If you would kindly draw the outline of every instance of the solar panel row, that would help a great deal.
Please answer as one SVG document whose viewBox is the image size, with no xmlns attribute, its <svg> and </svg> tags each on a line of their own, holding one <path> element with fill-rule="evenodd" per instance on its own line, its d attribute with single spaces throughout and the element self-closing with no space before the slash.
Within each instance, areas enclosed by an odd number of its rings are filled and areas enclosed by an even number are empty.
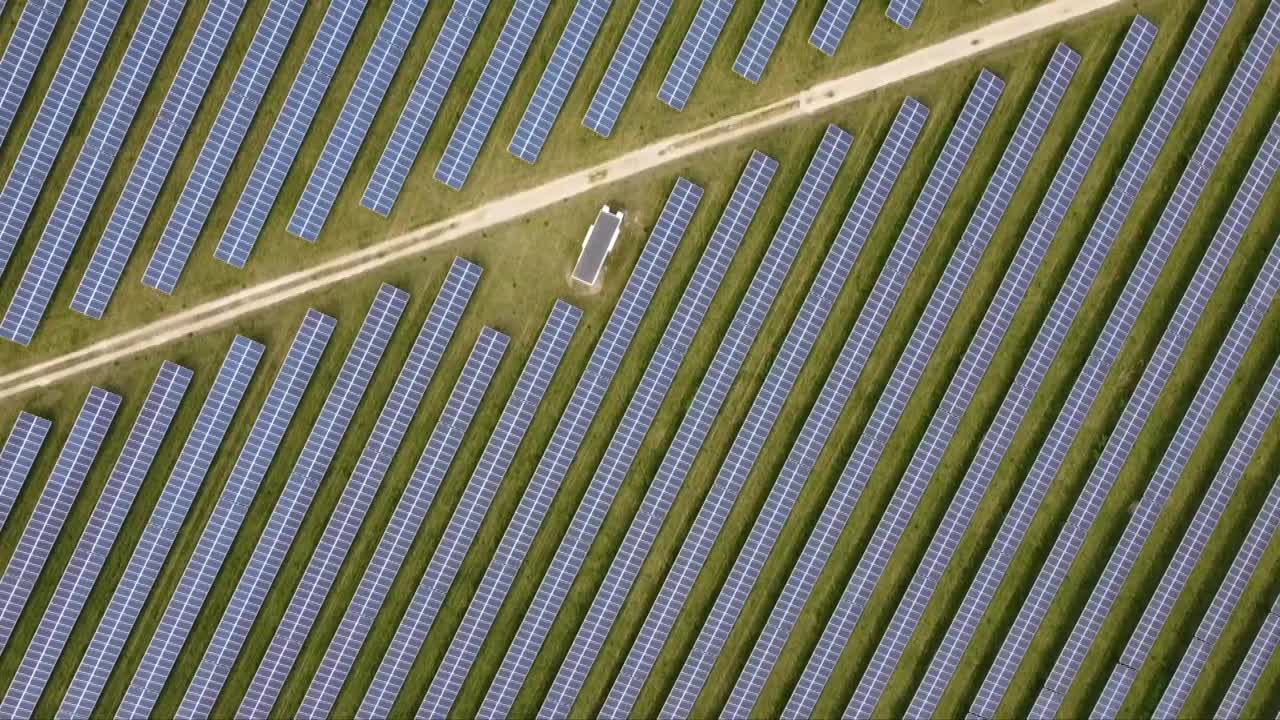
<svg viewBox="0 0 1280 720">
<path fill-rule="evenodd" d="M 753 23 L 734 63 L 733 71 L 753 83 L 759 82 L 770 58 L 776 48 L 785 27 L 796 7 L 796 0 L 765 0 Z"/>
<path fill-rule="evenodd" d="M 912 25 L 922 6 L 924 0 L 890 0 L 886 15 L 889 19 L 904 29 L 909 29 Z"/>
<path fill-rule="evenodd" d="M 604 138 L 610 135 L 649 55 L 671 7 L 671 0 L 641 0 L 634 13 L 595 93 L 583 120 L 583 125 Z"/>
<path fill-rule="evenodd" d="M 1263 672 L 1280 647 L 1280 596 L 1266 616 L 1218 709 L 1215 714 L 1215 718 L 1234 718 L 1243 717 L 1246 705 L 1254 693 Z"/>
<path fill-rule="evenodd" d="M 542 717 L 568 716 L 588 671 L 595 662 L 609 629 L 647 554 L 699 448 L 727 393 L 799 247 L 799 238 L 788 244 L 789 235 L 779 233 L 769 246 L 741 303 L 686 413 L 660 467 L 635 516 L 604 581 L 538 713 Z M 749 226 L 778 167 L 774 159 L 757 151 L 751 155 L 715 232 L 741 234 Z"/>
<path fill-rule="evenodd" d="M 49 420 L 23 411 L 19 414 L 0 454 L 0 530 L 4 527 L 7 518 L 28 476 L 52 424 Z"/>
<path fill-rule="evenodd" d="M 859 0 L 827 0 L 821 14 L 812 31 L 809 38 L 810 44 L 828 56 L 833 56 L 838 48 L 846 32 L 859 5 Z"/>
<path fill-rule="evenodd" d="M 177 716 L 191 718 L 208 717 L 217 698 L 320 484 L 323 480 L 408 302 L 408 293 L 385 283 L 378 291 L 347 356 L 285 484 L 254 550 L 180 705 Z"/>
<path fill-rule="evenodd" d="M 659 99 L 677 111 L 684 109 L 734 6 L 734 0 L 703 0 L 681 44 L 658 93 Z"/>
<path fill-rule="evenodd" d="M 181 192 L 144 274 L 143 284 L 166 293 L 172 293 L 230 169 L 306 4 L 305 0 L 271 0 Z M 222 43 L 210 60 L 218 58 L 243 5 L 243 0 L 216 0 L 209 8 L 196 35 L 209 26 L 206 35 Z M 154 184 L 157 189 L 173 160 L 168 154 Z M 154 189 L 146 201 L 147 213 L 154 200 Z M 206 65 L 212 69 L 216 61 Z M 208 77 L 201 77 L 205 86 Z"/>
<path fill-rule="evenodd" d="M 429 312 L 377 420 L 304 573 L 241 704 L 239 716 L 264 717 L 270 713 L 354 541 L 439 364 L 481 275 L 480 267 L 458 257 L 453 264 Z M 356 594 L 356 602 L 364 602 L 367 596 L 363 589 Z"/>
<path fill-rule="evenodd" d="M 84 480 L 94 461 L 121 401 L 120 397 L 95 386 L 91 388 L 23 532 L 14 549 L 0 583 L 0 651 L 7 645 L 21 613 Z"/>
<path fill-rule="evenodd" d="M 511 705 L 562 606 L 613 501 L 653 423 L 728 268 L 734 258 L 763 194 L 764 184 L 740 184 L 717 225 L 636 388 L 564 536 L 512 642 L 483 703 L 481 713 L 491 718 L 510 715 Z M 763 167 L 765 156 L 760 156 L 756 168 Z"/>
<path fill-rule="evenodd" d="M 678 179 L 577 384 L 568 405 L 522 497 L 519 505 L 452 642 L 418 711 L 419 717 L 435 717 L 447 713 L 487 634 L 507 592 L 619 366 L 701 198 L 703 189 L 683 178 Z M 399 691 L 414 653 L 395 654 L 387 653 L 362 704 L 362 713 L 385 716 Z M 405 617 L 396 635 L 416 636 L 418 626 L 414 619 Z"/>
<path fill-rule="evenodd" d="M 127 47 L 123 58 L 46 225 L 37 246 L 0 326 L 0 335 L 24 345 L 30 343 L 70 258 L 157 67 L 185 5 L 185 0 L 150 0 Z"/>
<path fill-rule="evenodd" d="M 504 475 L 505 475 L 581 319 L 580 309 L 558 300 L 551 312 L 455 511 L 411 600 L 388 653 L 412 658 L 425 638 Z M 328 717 L 372 625 L 394 577 L 394 569 L 388 574 L 371 565 L 353 597 L 309 687 L 297 715 L 305 718 Z M 416 630 L 412 636 L 405 635 L 407 628 Z M 371 584 L 378 586 L 376 591 L 369 590 Z"/>
<path fill-rule="evenodd" d="M 975 147 L 1005 86 L 1003 80 L 983 69 L 922 190 L 816 400 L 745 540 L 664 706 L 664 714 L 689 716 L 768 558 L 800 492 L 811 473 L 880 336 Z M 819 524 L 832 522 L 831 510 L 854 504 L 861 487 L 847 471 L 837 486 Z M 722 714 L 729 718 L 737 717 L 736 710 L 726 706 Z M 742 472 L 750 474 L 750 464 Z"/>
<path fill-rule="evenodd" d="M 92 716 L 96 704 L 153 587 L 195 497 L 219 449 L 264 351 L 263 345 L 238 335 L 233 341 L 189 435 L 97 628 L 63 697 L 57 715 L 60 720 L 70 720 Z"/>
<path fill-rule="evenodd" d="M 47 46 L 55 26 L 64 8 L 65 0 L 47 0 L 43 2 L 29 0 L 23 7 L 3 56 L 0 60 L 0 77 L 7 79 L 0 96 L 0 143 L 5 139 Z"/>
<path fill-rule="evenodd" d="M 36 201 L 46 181 L 112 34 L 124 4 L 123 0 L 103 0 L 86 6 L 62 58 L 0 194 L 0 273 L 6 268 Z"/>
<path fill-rule="evenodd" d="M 608 697 L 602 714 L 607 717 L 629 716 L 635 698 L 650 672 L 698 573 L 762 444 L 827 314 L 853 259 L 845 254 L 860 249 L 862 237 L 842 229 L 772 365 L 735 439 L 734 444 L 680 551 Z M 776 233 L 797 248 L 808 233 L 852 145 L 854 137 L 835 125 L 829 125 Z M 910 113 L 922 122 L 925 110 L 915 103 Z"/>
<path fill-rule="evenodd" d="M 455 0 L 389 140 L 382 154 L 361 200 L 363 206 L 385 216 L 389 214 L 418 155 L 442 103 L 489 4 L 489 0 Z"/>
<path fill-rule="evenodd" d="M 336 325 L 333 318 L 312 309 L 307 312 L 253 425 L 207 523 L 169 601 L 117 711 L 117 717 L 149 717 L 239 529 Z"/>
<path fill-rule="evenodd" d="M 404 0 L 392 4 L 367 55 L 359 73 L 289 222 L 289 232 L 312 242 L 316 240 L 358 153 L 378 109 L 412 39 L 429 0 Z"/>
<path fill-rule="evenodd" d="M 167 361 L 162 364 L 82 534 L 48 604 L 0 706 L 0 717 L 34 717 L 35 707 L 103 566 L 135 497 L 146 477 L 193 375 L 189 369 Z"/>
<path fill-rule="evenodd" d="M 578 0 L 573 11 L 518 125 L 508 148 L 513 155 L 529 163 L 536 161 L 593 43 L 612 0 Z"/>
</svg>

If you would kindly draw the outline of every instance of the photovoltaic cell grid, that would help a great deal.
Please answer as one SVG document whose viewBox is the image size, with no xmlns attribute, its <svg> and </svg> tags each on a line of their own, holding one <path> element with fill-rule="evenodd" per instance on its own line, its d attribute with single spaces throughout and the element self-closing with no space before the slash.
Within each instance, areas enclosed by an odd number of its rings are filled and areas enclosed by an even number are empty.
<svg viewBox="0 0 1280 720">
<path fill-rule="evenodd" d="M 29 131 L 0 194 L 0 272 L 6 267 L 59 152 L 112 34 L 124 4 L 123 0 L 104 0 L 87 5 L 77 25 Z M 21 38 L 14 34 L 11 43 Z M 55 13 L 60 11 L 60 2 Z"/>
<path fill-rule="evenodd" d="M 215 252 L 215 257 L 235 267 L 243 267 L 259 236 L 341 59 L 365 7 L 365 0 L 335 0 L 328 7 L 306 56 L 262 149 Z"/>
<path fill-rule="evenodd" d="M 557 118 L 598 32 L 612 0 L 578 0 L 548 64 L 527 106 L 508 148 L 513 155 L 529 163 L 535 162 Z"/>
<path fill-rule="evenodd" d="M 24 345 L 30 343 L 77 243 L 117 154 L 185 5 L 185 0 L 150 0 L 126 49 L 124 56 L 86 138 L 0 326 L 0 335 Z"/>
<path fill-rule="evenodd" d="M 734 379 L 800 244 L 797 238 L 788 246 L 788 236 L 779 234 L 771 243 L 689 408 L 640 507 L 598 593 L 539 711 L 540 718 L 568 716 L 588 671 L 594 663 L 624 598 L 631 586 L 665 516 L 688 471 L 691 459 L 697 452 Z M 751 155 L 715 232 L 741 235 L 750 224 L 779 165 L 773 158 L 757 151 Z"/>
<path fill-rule="evenodd" d="M 37 703 L 107 557 L 136 495 L 150 468 L 193 375 L 189 369 L 169 362 L 164 362 L 141 408 L 122 450 L 26 651 L 0 706 L 2 717 L 33 717 Z"/>
<path fill-rule="evenodd" d="M 691 716 L 696 701 L 755 584 L 800 491 L 807 480 L 889 318 L 903 289 L 1004 89 L 1004 81 L 984 69 L 971 94 L 866 301 L 828 377 L 758 515 L 666 701 L 663 715 Z M 836 507 L 855 502 L 860 488 L 849 484 L 852 477 L 846 472 L 831 498 Z M 726 718 L 739 717 L 727 706 L 722 713 Z M 751 468 L 748 464 L 743 470 L 744 478 Z"/>
<path fill-rule="evenodd" d="M 913 23 L 923 4 L 923 0 L 890 0 L 886 15 L 894 23 L 905 29 L 909 29 Z"/>
<path fill-rule="evenodd" d="M 306 4 L 305 0 L 271 0 L 183 188 L 144 274 L 143 284 L 166 293 L 172 293 L 223 184 Z M 217 6 L 211 5 L 197 31 L 199 37 L 207 21 L 210 25 L 208 33 L 225 46 L 241 9 L 231 9 L 226 0 L 222 0 L 218 14 L 211 16 Z M 162 179 L 172 162 L 170 154 L 158 176 Z M 236 0 L 235 6 L 242 9 L 244 0 Z M 156 190 L 152 190 L 151 198 L 147 201 L 148 211 Z M 158 190 L 161 180 L 156 180 L 154 187 Z"/>
<path fill-rule="evenodd" d="M 308 310 L 250 432 L 180 580 L 170 598 L 163 615 L 117 711 L 119 717 L 145 717 L 149 716 L 226 556 L 336 325 L 334 318 L 313 310 Z"/>
<path fill-rule="evenodd" d="M 829 56 L 834 55 L 848 28 L 859 5 L 859 0 L 827 0 L 821 14 L 810 35 L 809 41 L 812 46 Z"/>
<path fill-rule="evenodd" d="M 311 242 L 316 240 L 358 153 L 371 124 L 426 8 L 428 0 L 404 0 L 392 4 L 367 55 L 359 73 L 289 222 L 288 231 Z"/>
<path fill-rule="evenodd" d="M 5 139 L 40 61 L 65 4 L 64 0 L 46 0 L 42 2 L 29 0 L 24 6 L 3 56 L 0 60 L 0 78 L 4 78 L 6 82 L 0 94 L 0 143 Z"/>
<path fill-rule="evenodd" d="M 14 550 L 0 583 L 0 651 L 5 647 L 82 484 L 99 450 L 121 401 L 120 397 L 95 386 L 91 388 L 72 428 L 34 510 Z"/>
<path fill-rule="evenodd" d="M 361 205 L 384 216 L 389 214 L 434 121 L 439 109 L 488 6 L 489 0 L 455 0 L 416 83 L 362 197 Z"/>
<path fill-rule="evenodd" d="M 455 261 L 427 317 L 357 462 L 355 467 L 286 611 L 242 701 L 238 715 L 245 717 L 264 717 L 269 714 L 318 615 L 352 544 L 359 532 L 369 507 L 380 487 L 450 341 L 481 274 L 480 267 L 460 258 Z M 356 602 L 364 602 L 367 596 L 363 589 L 355 595 Z M 317 713 L 303 713 L 312 718 Z"/>
<path fill-rule="evenodd" d="M 676 111 L 682 111 L 688 103 L 694 87 L 697 82 L 734 6 L 734 0 L 703 0 L 682 42 L 659 91 L 658 98 Z"/>
<path fill-rule="evenodd" d="M 641 0 L 634 13 L 595 93 L 583 121 L 584 126 L 603 137 L 610 135 L 649 55 L 671 7 L 671 0 Z"/>
<path fill-rule="evenodd" d="M 456 190 L 461 189 L 470 171 L 523 62 L 534 36 L 539 28 L 549 0 L 522 0 L 513 8 L 456 127 L 435 172 L 435 179 Z"/>
<path fill-rule="evenodd" d="M 1103 330 L 1027 476 L 1024 488 L 1045 491 L 1056 475 L 1130 332 L 1218 161 L 1252 91 L 1251 87 L 1242 93 L 1234 82 L 1221 102 L 1165 208 Z M 1059 534 L 994 663 L 975 706 L 989 718 L 1019 666 L 1044 615 L 1053 600 L 1113 484 L 1114 474 L 1104 474 L 1110 466 L 1100 461 L 1075 504 L 1065 527 Z M 1158 390 L 1148 399 L 1145 392 L 1130 399 L 1128 405 L 1136 410 L 1135 400 L 1154 403 Z M 1113 442 L 1128 435 L 1127 427 L 1111 434 Z M 1181 81 L 1189 89 L 1196 77 L 1190 74 Z M 1158 358 L 1147 365 L 1148 372 L 1164 363 Z M 1209 56 L 1212 46 L 1203 49 L 1203 59 Z"/>
<path fill-rule="evenodd" d="M 90 717 L 158 576 L 194 499 L 215 457 L 264 351 L 263 345 L 238 335 L 234 340 L 138 543 L 61 703 L 57 716 L 61 720 Z"/>
<path fill-rule="evenodd" d="M 1216 718 L 1234 718 L 1243 717 L 1244 710 L 1263 672 L 1280 647 L 1280 598 L 1277 598 L 1250 647 L 1216 713 Z"/>
<path fill-rule="evenodd" d="M 676 183 L 657 222 L 575 388 L 574 393 L 532 477 L 478 589 L 418 711 L 419 717 L 434 717 L 447 713 L 471 666 L 563 478 L 578 449 L 683 235 L 704 191 L 698 186 L 681 177 Z M 387 653 L 362 704 L 362 713 L 384 716 L 390 707 L 413 660 L 413 653 Z M 396 635 L 415 636 L 423 628 L 411 618 L 405 617 Z"/>
<path fill-rule="evenodd" d="M 0 530 L 4 527 L 7 517 L 27 478 L 52 424 L 49 420 L 23 411 L 19 414 L 0 454 Z"/>
<path fill-rule="evenodd" d="M 756 17 L 735 61 L 733 71 L 753 83 L 758 83 L 772 54 L 776 48 L 785 27 L 796 7 L 796 0 L 765 0 L 764 4 Z"/>
<path fill-rule="evenodd" d="M 186 718 L 208 717 L 217 698 L 321 482 L 324 478 L 408 301 L 408 293 L 385 283 L 376 295 L 371 307 L 297 459 L 209 645 L 183 698 L 177 716 Z"/>
<path fill-rule="evenodd" d="M 777 356 L 736 437 L 733 446 L 681 549 L 608 697 L 602 714 L 607 717 L 627 716 L 662 647 L 715 538 L 768 431 L 818 332 L 863 240 L 842 228 Z M 829 125 L 783 218 L 775 238 L 797 248 L 808 233 L 854 140 L 850 134 L 835 125 Z M 850 242 L 858 246 L 848 253 Z"/>
<path fill-rule="evenodd" d="M 647 366 L 610 441 L 547 572 L 529 606 L 482 705 L 481 713 L 489 718 L 510 715 L 511 707 L 556 617 L 559 612 L 614 499 L 661 406 L 727 270 L 733 259 L 768 184 L 740 183 L 716 227 Z M 764 169 L 764 156 L 747 169 Z"/>
<path fill-rule="evenodd" d="M 399 632 L 394 636 L 390 652 L 415 655 L 434 619 L 492 500 L 554 375 L 581 318 L 581 310 L 562 301 L 557 301 L 453 515 L 409 604 L 402 627 L 419 629 L 412 639 Z M 362 589 L 356 592 L 298 710 L 297 716 L 311 718 L 328 716 L 379 610 L 392 577 L 379 577 L 380 595 Z"/>
</svg>

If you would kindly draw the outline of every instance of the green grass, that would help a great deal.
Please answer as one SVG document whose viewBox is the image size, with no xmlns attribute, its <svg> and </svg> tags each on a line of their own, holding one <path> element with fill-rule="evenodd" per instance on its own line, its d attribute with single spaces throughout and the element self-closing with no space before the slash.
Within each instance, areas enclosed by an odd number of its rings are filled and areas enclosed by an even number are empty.
<svg viewBox="0 0 1280 720">
<path fill-rule="evenodd" d="M 455 253 L 478 261 L 487 270 L 465 318 L 276 707 L 284 715 L 296 708 L 482 323 L 512 334 L 513 343 L 335 709 L 338 717 L 355 709 L 512 387 L 554 297 L 563 296 L 585 308 L 584 323 L 454 584 L 394 712 L 410 715 L 446 649 L 676 173 L 686 175 L 708 189 L 690 230 L 551 510 L 454 710 L 463 717 L 474 714 L 752 147 L 776 156 L 782 167 L 514 707 L 517 717 L 536 711 L 827 122 L 834 121 L 858 137 L 847 164 L 750 355 L 580 698 L 577 712 L 587 714 L 599 707 L 904 93 L 919 96 L 933 111 L 926 130 L 743 492 L 637 707 L 641 716 L 654 713 L 672 682 L 963 101 L 965 89 L 981 64 L 1001 74 L 1010 85 L 770 560 L 696 710 L 709 715 L 726 695 L 970 214 L 1056 41 L 1066 40 L 1086 59 L 1049 135 L 971 284 L 761 699 L 760 712 L 771 715 L 784 702 L 1008 264 L 1134 10 L 1128 7 L 967 63 L 916 79 L 790 126 L 566 202 L 422 257 L 250 316 L 235 328 L 225 328 L 126 360 L 0 406 L 0 427 L 22 407 L 57 420 L 33 477 L 44 477 L 90 382 L 119 391 L 127 398 L 27 607 L 44 608 L 155 370 L 163 358 L 189 365 L 201 372 L 134 507 L 36 713 L 53 714 L 162 486 L 234 331 L 269 346 L 261 370 L 102 699 L 101 710 L 118 702 L 190 554 L 303 311 L 309 305 L 338 316 L 340 326 L 156 709 L 160 715 L 173 713 L 379 282 L 401 285 L 415 297 L 322 486 L 214 712 L 233 713 L 298 581 L 448 264 Z M 845 682 L 831 686 L 819 707 L 819 715 L 838 714 L 847 699 L 1059 286 L 1186 33 L 1199 3 L 1145 1 L 1136 5 L 1162 27 L 1159 41 L 837 670 Z M 1244 47 L 1217 55 L 1140 199 L 879 710 L 900 714 L 1064 398 Z M 1029 536 L 944 707 L 947 715 L 959 714 L 971 697 L 1237 186 L 1247 161 L 1223 162 Z M 1015 715 L 1027 708 L 1209 363 L 1208 352 L 1183 358 L 1003 710 Z M 1262 332 L 1190 466 L 1070 702 L 1083 713 L 1143 607 L 1280 344 Z M 1149 713 L 1276 474 L 1278 429 L 1271 430 L 1141 680 L 1134 713 Z M 1280 226 L 1277 191 L 1270 193 L 1193 339 L 1193 347 L 1217 347 Z M 624 199 L 629 221 L 604 278 L 606 291 L 586 296 L 563 282 L 576 251 L 577 232 L 601 203 Z M 1188 708 L 1201 717 L 1215 707 L 1278 585 L 1256 577 Z M 69 327 L 61 342 L 77 343 L 224 291 L 244 279 L 230 275 L 154 308 L 134 304 L 127 279 L 113 312 L 100 326 Z M 1227 156 L 1251 157 L 1280 103 L 1275 67 L 1271 70 Z M 268 277 L 291 243 L 278 235 L 293 204 L 283 201 L 247 277 Z M 451 207 L 401 207 L 386 226 L 403 229 L 485 197 L 478 181 Z M 0 687 L 9 684 L 39 618 L 30 609 L 0 659 Z M 37 498 L 38 482 L 29 483 L 0 537 L 0 561 L 5 563 Z M 355 219 L 328 233 L 311 254 L 318 257 L 386 236 L 365 234 Z M 1261 15 L 1262 2 L 1241 2 L 1227 33 L 1240 34 Z M 485 177 L 484 164 L 506 148 L 504 132 L 496 131 L 473 181 Z M 419 163 L 420 189 L 405 197 L 429 199 L 431 164 Z M 579 83 L 565 118 L 579 115 L 592 83 Z M 634 99 L 649 97 L 661 78 L 651 67 Z M 795 23 L 782 50 L 799 54 L 804 37 Z M 562 121 L 552 141 L 570 143 L 577 123 Z M 711 66 L 725 68 L 734 43 L 721 43 Z M 521 74 L 516 97 L 527 97 L 537 73 Z M 878 15 L 863 8 L 850 38 Z M 367 16 L 356 41 L 367 44 L 375 28 Z M 395 113 L 381 113 L 376 126 L 386 136 Z M 622 133 L 607 148 L 643 143 Z M 784 75 L 789 61 L 776 58 L 769 76 Z M 1257 706 L 1273 713 L 1278 702 L 1274 691 Z M 358 61 L 344 63 L 342 82 L 349 84 Z M 311 133 L 312 160 L 327 132 Z M 50 321 L 43 333 L 54 337 L 64 323 Z M 697 95 L 726 86 L 705 80 Z M 515 123 L 510 103 L 499 122 Z M 256 122 L 257 143 L 270 123 Z M 403 95 L 413 78 L 396 80 Z M 1267 555 L 1274 567 L 1280 542 Z"/>
</svg>

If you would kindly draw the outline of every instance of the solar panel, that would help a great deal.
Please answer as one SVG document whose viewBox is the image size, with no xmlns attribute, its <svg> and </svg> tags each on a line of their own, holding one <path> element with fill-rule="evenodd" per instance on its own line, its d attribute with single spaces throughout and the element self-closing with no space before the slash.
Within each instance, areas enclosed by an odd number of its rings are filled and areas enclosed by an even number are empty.
<svg viewBox="0 0 1280 720">
<path fill-rule="evenodd" d="M 704 192 L 700 187 L 681 177 L 676 183 L 600 337 L 530 481 L 476 593 L 419 709 L 419 717 L 434 717 L 447 712 L 471 666 L 541 522 L 588 429 Z M 403 682 L 425 629 L 416 618 L 406 616 L 396 634 L 413 638 L 414 652 L 399 650 L 386 654 L 362 703 L 361 715 L 385 716 Z"/>
<path fill-rule="evenodd" d="M 384 216 L 388 215 L 419 153 L 438 111 L 482 19 L 490 0 L 455 0 L 387 145 L 382 154 L 362 198 L 361 205 Z"/>
<path fill-rule="evenodd" d="M 659 100 L 681 112 L 686 106 L 697 82 L 734 6 L 734 0 L 702 0 L 694 19 L 681 44 L 658 93 Z"/>
<path fill-rule="evenodd" d="M 171 549 L 188 511 L 212 463 L 264 351 L 263 345 L 238 335 L 233 341 L 198 416 L 96 630 L 62 699 L 57 718 L 67 719 L 90 717 Z"/>
<path fill-rule="evenodd" d="M 977 143 L 1005 87 L 1002 79 L 983 69 L 965 105 L 851 331 L 776 480 L 723 586 L 665 703 L 663 713 L 689 716 L 697 699 L 797 499 L 880 336 Z M 829 532 L 839 533 L 866 480 L 863 465 L 873 466 L 876 458 L 860 441 L 861 458 L 855 453 L 833 494 L 801 561 L 810 560 L 810 552 L 830 553 L 823 545 Z M 873 416 L 874 436 L 863 433 L 863 439 L 876 445 L 876 457 L 891 426 L 884 417 Z M 744 480 L 751 470 L 754 458 L 739 467 Z M 725 707 L 725 717 L 736 717 L 733 708 Z M 768 437 L 768 425 L 759 431 L 759 438 Z M 916 358 L 921 372 L 925 363 Z M 969 236 L 971 246 L 979 240 Z M 972 248 L 980 256 L 982 248 Z M 894 405 L 906 405 L 904 399 Z"/>
<path fill-rule="evenodd" d="M 833 56 L 847 31 L 853 16 L 859 5 L 859 0 L 827 0 L 809 38 L 810 44 L 828 56 Z"/>
<path fill-rule="evenodd" d="M 647 677 L 719 529 L 763 440 L 821 325 L 878 211 L 882 197 L 874 197 L 871 218 L 853 215 L 859 211 L 857 202 L 838 235 L 749 412 L 736 437 L 732 449 L 682 548 L 607 700 L 602 714 L 610 718 L 629 715 L 637 693 Z M 854 140 L 850 134 L 830 124 L 783 218 L 773 243 L 785 238 L 786 245 L 797 248 L 809 230 Z M 920 124 L 928 111 L 910 99 L 902 110 Z M 882 186 L 885 194 L 892 185 L 892 177 Z M 897 142 L 894 149 L 906 153 Z"/>
<path fill-rule="evenodd" d="M 458 257 L 444 282 L 357 462 L 349 480 L 282 619 L 243 699 L 238 714 L 245 717 L 264 717 L 269 714 L 317 617 L 378 490 L 430 383 L 482 272 L 478 266 Z M 355 597 L 361 602 L 367 597 L 363 589 Z"/>
<path fill-rule="evenodd" d="M 180 717 L 208 717 L 215 702 L 321 482 L 324 478 L 408 301 L 408 293 L 384 283 L 375 297 L 371 307 L 298 457 L 225 611 L 177 711 Z"/>
<path fill-rule="evenodd" d="M 513 155 L 530 163 L 535 162 L 593 43 L 612 0 L 578 0 L 548 64 L 527 106 L 508 148 Z"/>
<path fill-rule="evenodd" d="M 1042 447 L 1024 486 L 1043 493 L 1056 475 L 1132 328 L 1226 146 L 1255 84 L 1231 83 L 1166 206 L 1142 254 L 1051 431 Z M 1070 521 L 1059 534 L 988 677 L 987 692 L 979 694 L 982 711 L 992 714 L 1003 695 L 1006 675 L 1011 677 L 1019 666 L 1028 646 L 1108 495 L 1127 452 L 1104 452 L 1071 511 Z M 1149 362 L 1138 389 L 1127 404 L 1123 424 L 1112 431 L 1108 445 L 1119 450 L 1119 442 L 1131 447 L 1167 378 L 1194 323 L 1179 328 L 1171 338 L 1177 344 Z M 1195 77 L 1182 80 L 1188 91 Z M 1153 510 L 1139 510 L 1140 517 Z M 1246 57 L 1240 68 L 1250 64 Z"/>
<path fill-rule="evenodd" d="M 775 50 L 785 27 L 796 7 L 796 0 L 765 0 L 753 23 L 733 65 L 733 71 L 753 83 L 758 83 L 772 54 Z"/>
<path fill-rule="evenodd" d="M 368 53 L 340 114 L 289 222 L 289 232 L 312 242 L 316 240 L 358 153 L 371 124 L 426 8 L 428 0 L 405 0 L 392 4 Z"/>
<path fill-rule="evenodd" d="M 123 7 L 123 0 L 104 0 L 86 6 L 21 148 L 0 194 L 0 271 L 5 270 L 36 201 L 45 183 L 91 81 Z"/>
<path fill-rule="evenodd" d="M 6 78 L 6 84 L 0 92 L 0 144 L 5 139 L 47 46 L 54 28 L 65 5 L 64 0 L 47 0 L 43 2 L 33 2 L 29 0 L 23 7 L 4 53 L 0 60 L 0 77 Z"/>
<path fill-rule="evenodd" d="M 172 293 L 223 184 L 306 4 L 305 0 L 271 0 L 174 207 L 144 274 L 143 284 L 166 293 Z M 211 72 L 244 4 L 243 0 L 219 0 L 208 8 L 196 35 L 208 28 L 204 36 L 222 43 L 206 65 Z M 159 188 L 173 161 L 173 153 L 168 153 L 154 172 L 158 178 L 148 185 L 144 215 L 149 212 Z M 207 76 L 202 76 L 201 94 L 208 81 Z"/>
<path fill-rule="evenodd" d="M 894 23 L 905 29 L 909 29 L 912 25 L 923 4 L 923 0 L 890 0 L 886 15 Z"/>
<path fill-rule="evenodd" d="M 523 62 L 530 45 L 541 23 L 549 0 L 520 0 L 513 8 L 506 22 L 439 163 L 434 174 L 437 180 L 456 190 L 460 190 L 470 171 Z"/>
<path fill-rule="evenodd" d="M 388 656 L 415 655 L 432 623 L 495 494 L 512 461 L 581 319 L 581 310 L 562 301 L 557 301 L 523 370 L 455 511 L 409 604 Z M 347 609 L 296 715 L 303 717 L 328 717 L 394 577 L 371 566 Z M 367 587 L 376 584 L 378 591 Z"/>
<path fill-rule="evenodd" d="M 14 549 L 0 584 L 0 651 L 7 645 L 21 613 L 84 480 L 99 450 L 121 401 L 120 396 L 92 386 L 89 392 L 23 533 Z"/>
<path fill-rule="evenodd" d="M 238 531 L 336 325 L 335 319 L 312 309 L 307 312 L 253 425 L 207 523 L 169 601 L 117 711 L 120 717 L 146 717 L 150 715 Z"/>
<path fill-rule="evenodd" d="M 1214 717 L 1225 718 L 1243 717 L 1246 704 L 1254 693 L 1263 672 L 1280 647 L 1280 597 L 1265 618 L 1217 711 Z"/>
<path fill-rule="evenodd" d="M 24 345 L 30 343 L 77 243 L 117 154 L 185 5 L 185 0 L 150 0 L 146 7 L 77 158 L 0 326 L 0 335 Z"/>
<path fill-rule="evenodd" d="M 184 396 L 193 374 L 189 369 L 166 361 L 162 365 L 142 406 L 122 450 L 26 651 L 0 706 L 2 717 L 31 717 L 101 569 Z"/>
<path fill-rule="evenodd" d="M 52 424 L 49 420 L 24 411 L 19 414 L 0 454 L 0 530 L 4 527 L 7 517 L 27 478 Z"/>
<path fill-rule="evenodd" d="M 635 84 L 671 7 L 671 0 L 641 0 L 634 13 L 595 93 L 583 121 L 584 126 L 603 137 L 608 137 L 615 126 L 623 107 Z"/>
</svg>

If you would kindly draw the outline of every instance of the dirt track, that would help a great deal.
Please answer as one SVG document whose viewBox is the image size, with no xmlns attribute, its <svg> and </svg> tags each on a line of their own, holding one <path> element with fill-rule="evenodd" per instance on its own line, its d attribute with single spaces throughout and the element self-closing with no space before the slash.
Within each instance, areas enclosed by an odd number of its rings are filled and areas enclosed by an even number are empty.
<svg viewBox="0 0 1280 720">
<path fill-rule="evenodd" d="M 0 400 L 56 382 L 125 357 L 230 323 L 238 318 L 422 252 L 433 247 L 540 210 L 564 198 L 644 173 L 663 165 L 803 117 L 895 83 L 974 56 L 1094 12 L 1119 4 L 1123 0 L 1052 0 L 1043 5 L 921 49 L 894 60 L 815 85 L 798 94 L 691 132 L 669 138 L 607 161 L 362 249 L 205 303 L 66 354 L 0 376 Z"/>
</svg>

